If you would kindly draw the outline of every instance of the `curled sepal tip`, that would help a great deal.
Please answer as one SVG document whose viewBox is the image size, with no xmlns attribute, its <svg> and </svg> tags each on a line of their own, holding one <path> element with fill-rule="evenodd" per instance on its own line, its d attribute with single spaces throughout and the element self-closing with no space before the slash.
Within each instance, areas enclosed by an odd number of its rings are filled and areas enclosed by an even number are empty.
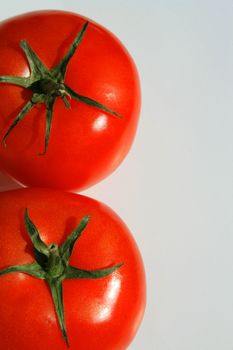
<svg viewBox="0 0 233 350">
<path fill-rule="evenodd" d="M 30 70 L 30 76 L 28 77 L 0 76 L 0 83 L 6 83 L 20 86 L 31 91 L 32 95 L 30 101 L 26 102 L 23 108 L 13 121 L 3 137 L 2 144 L 6 147 L 6 142 L 8 137 L 21 120 L 27 115 L 34 105 L 41 103 L 45 104 L 47 109 L 46 116 L 46 127 L 44 149 L 42 153 L 38 153 L 38 155 L 45 155 L 48 149 L 50 138 L 50 134 L 52 126 L 53 106 L 56 101 L 56 99 L 60 97 L 63 101 L 66 108 L 70 109 L 70 104 L 67 98 L 68 97 L 84 103 L 121 118 L 121 115 L 101 103 L 89 97 L 80 95 L 65 84 L 65 77 L 68 66 L 69 63 L 83 39 L 88 26 L 88 22 L 85 22 L 64 56 L 56 66 L 49 70 L 26 40 L 21 41 L 20 46 L 24 52 L 27 59 Z"/>
<path fill-rule="evenodd" d="M 66 279 L 82 279 L 86 278 L 91 279 L 97 279 L 105 277 L 111 274 L 122 266 L 125 263 L 121 263 L 109 268 L 102 269 L 96 270 L 83 270 L 69 265 L 66 271 Z"/>
<path fill-rule="evenodd" d="M 65 340 L 67 347 L 69 347 L 69 343 L 66 326 L 63 296 L 63 281 L 73 279 L 97 279 L 106 277 L 112 274 L 123 265 L 123 262 L 112 267 L 94 270 L 84 270 L 70 265 L 69 261 L 74 249 L 74 245 L 85 229 L 89 222 L 91 216 L 85 215 L 75 229 L 70 233 L 65 241 L 59 246 L 55 243 L 51 243 L 48 245 L 41 239 L 39 231 L 29 215 L 27 207 L 24 213 L 24 221 L 26 230 L 31 240 L 34 250 L 36 261 L 30 264 L 14 265 L 0 270 L 0 276 L 1 276 L 11 273 L 24 273 L 36 278 L 45 280 L 50 289 L 55 310 L 63 338 Z"/>
</svg>

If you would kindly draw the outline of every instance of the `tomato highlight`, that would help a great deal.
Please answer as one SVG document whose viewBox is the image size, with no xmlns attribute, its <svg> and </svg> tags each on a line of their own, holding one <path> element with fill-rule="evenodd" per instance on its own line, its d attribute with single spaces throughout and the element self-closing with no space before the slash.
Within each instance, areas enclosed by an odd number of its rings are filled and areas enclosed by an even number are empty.
<svg viewBox="0 0 233 350">
<path fill-rule="evenodd" d="M 25 186 L 55 188 L 65 190 L 81 191 L 97 183 L 113 172 L 125 158 L 133 142 L 137 127 L 140 109 L 140 87 L 138 73 L 132 58 L 121 42 L 105 28 L 89 19 L 73 13 L 62 11 L 49 10 L 32 12 L 11 18 L 0 23 L 0 105 L 0 170 Z"/>
<path fill-rule="evenodd" d="M 21 349 L 28 350 L 39 350 L 43 348 L 65 350 L 69 344 L 70 350 L 100 350 L 125 350 L 132 340 L 140 324 L 145 306 L 145 278 L 143 264 L 138 248 L 127 227 L 111 209 L 99 202 L 84 196 L 46 189 L 28 188 L 0 193 L 0 230 L 1 234 L 0 247 L 0 341 L 2 348 L 9 350 Z"/>
</svg>

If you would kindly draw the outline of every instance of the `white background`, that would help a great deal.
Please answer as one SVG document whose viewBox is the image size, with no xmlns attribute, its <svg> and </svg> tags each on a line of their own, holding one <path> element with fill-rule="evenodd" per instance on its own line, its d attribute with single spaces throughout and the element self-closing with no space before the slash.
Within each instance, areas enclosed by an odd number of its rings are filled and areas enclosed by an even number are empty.
<svg viewBox="0 0 233 350">
<path fill-rule="evenodd" d="M 148 302 L 144 321 L 130 350 L 233 350 L 233 171 L 233 4 L 232 0 L 157 0 L 79 1 L 75 0 L 59 1 L 52 0 L 28 1 L 8 0 L 1 3 L 0 19 L 34 9 L 52 8 L 73 10 L 89 17 L 104 25 L 118 36 L 128 48 L 137 63 L 141 78 L 143 97 L 143 105 L 138 133 L 132 150 L 122 166 L 110 177 L 84 193 L 107 203 L 121 216 L 132 230 L 143 255 L 147 273 L 148 289 Z M 0 190 L 16 186 L 2 176 Z"/>
</svg>

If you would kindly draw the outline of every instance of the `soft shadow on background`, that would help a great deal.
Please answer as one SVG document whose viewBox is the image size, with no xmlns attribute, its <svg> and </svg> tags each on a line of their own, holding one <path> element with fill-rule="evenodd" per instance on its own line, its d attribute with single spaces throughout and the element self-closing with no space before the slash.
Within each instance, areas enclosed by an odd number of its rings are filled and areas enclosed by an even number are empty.
<svg viewBox="0 0 233 350">
<path fill-rule="evenodd" d="M 0 15 L 1 19 L 22 12 L 41 8 L 61 8 L 78 12 L 101 23 L 115 33 L 129 49 L 136 62 L 141 76 L 143 104 L 139 129 L 131 152 L 120 168 L 109 178 L 84 193 L 111 206 L 125 221 L 135 236 L 143 256 L 147 272 L 148 290 L 148 304 L 144 321 L 130 350 L 233 350 L 232 328 L 233 320 L 233 284 L 232 280 L 233 264 L 232 248 L 233 244 L 233 163 L 232 159 L 233 141 L 233 96 L 232 92 L 233 76 L 233 25 L 233 2 L 225 0 L 219 1 L 188 0 L 142 1 L 134 0 L 111 2 L 104 0 L 96 2 L 89 0 L 82 1 L 70 0 L 64 1 L 42 0 L 38 3 L 29 1 L 7 0 L 2 7 Z M 1 177 L 1 190 L 13 184 Z"/>
</svg>

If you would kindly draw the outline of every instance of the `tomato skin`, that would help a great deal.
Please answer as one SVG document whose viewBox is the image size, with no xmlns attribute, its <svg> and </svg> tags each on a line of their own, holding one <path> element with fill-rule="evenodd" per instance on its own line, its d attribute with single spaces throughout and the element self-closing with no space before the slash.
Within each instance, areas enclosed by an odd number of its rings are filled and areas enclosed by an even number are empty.
<svg viewBox="0 0 233 350">
<path fill-rule="evenodd" d="M 67 330 L 71 350 L 125 350 L 132 340 L 137 330 L 142 318 L 145 306 L 145 277 L 143 265 L 137 246 L 128 229 L 118 216 L 109 208 L 103 204 L 87 197 L 53 190 L 29 188 L 0 193 L 0 270 L 10 265 L 31 263 L 35 260 L 31 242 L 25 230 L 23 218 L 24 209 L 28 208 L 29 213 L 46 244 L 54 242 L 61 244 L 67 236 L 77 225 L 83 216 L 87 214 L 91 216 L 90 222 L 76 244 L 69 264 L 84 269 L 96 269 L 103 268 L 124 262 L 122 266 L 110 276 L 96 280 L 84 279 L 64 281 L 64 305 Z M 67 348 L 60 331 L 50 293 L 45 281 L 20 273 L 12 273 L 0 277 L 0 341 L 2 349 L 13 350 L 39 350 L 46 348 L 53 350 L 63 350 Z"/>
<path fill-rule="evenodd" d="M 65 82 L 78 93 L 94 99 L 120 114 L 122 119 L 75 100 L 71 99 L 71 109 L 67 109 L 60 98 L 56 100 L 49 147 L 45 156 L 37 156 L 43 151 L 45 132 L 45 106 L 41 104 L 31 110 L 12 132 L 7 140 L 7 147 L 0 146 L 0 168 L 21 183 L 27 186 L 46 187 L 70 190 L 74 189 L 81 190 L 98 182 L 115 170 L 127 154 L 133 141 L 137 127 L 140 108 L 140 91 L 138 74 L 134 63 L 130 55 L 118 39 L 112 33 L 90 20 L 88 28 L 80 45 L 68 66 Z M 22 50 L 19 46 L 21 40 L 25 39 L 44 63 L 50 68 L 57 64 L 67 51 L 72 41 L 87 19 L 77 14 L 67 12 L 50 10 L 33 12 L 8 19 L 0 23 L 0 75 L 29 76 L 30 72 L 27 60 Z M 2 140 L 7 130 L 22 107 L 30 97 L 31 93 L 22 87 L 5 84 L 0 84 L 0 139 Z"/>
</svg>

